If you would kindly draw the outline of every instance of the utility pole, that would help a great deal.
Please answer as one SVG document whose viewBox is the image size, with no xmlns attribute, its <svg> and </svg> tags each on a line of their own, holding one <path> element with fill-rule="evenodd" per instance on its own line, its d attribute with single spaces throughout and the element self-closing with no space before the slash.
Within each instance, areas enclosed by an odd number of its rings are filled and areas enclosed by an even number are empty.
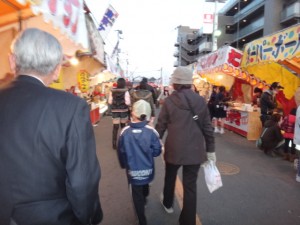
<svg viewBox="0 0 300 225">
<path fill-rule="evenodd" d="M 161 88 L 163 85 L 163 77 L 162 72 L 162 68 L 161 66 L 160 72 L 161 84 Z"/>
<path fill-rule="evenodd" d="M 213 23 L 212 40 L 212 51 L 218 50 L 217 49 L 217 39 L 220 34 L 220 32 L 221 31 L 217 30 L 218 26 L 218 6 L 217 8 L 218 4 L 216 3 L 221 2 L 219 3 L 224 3 L 227 1 L 225 0 L 204 0 L 207 2 L 214 2 L 214 8 L 213 19 Z M 219 33 L 216 32 L 218 31 Z"/>
</svg>

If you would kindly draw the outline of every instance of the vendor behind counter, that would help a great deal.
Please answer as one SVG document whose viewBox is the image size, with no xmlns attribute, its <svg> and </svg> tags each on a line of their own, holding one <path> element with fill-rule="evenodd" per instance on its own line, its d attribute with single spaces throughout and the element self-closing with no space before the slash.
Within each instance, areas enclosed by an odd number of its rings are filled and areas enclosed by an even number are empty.
<svg viewBox="0 0 300 225">
<path fill-rule="evenodd" d="M 260 99 L 262 95 L 263 92 L 262 89 L 261 89 L 257 87 L 254 88 L 254 93 L 252 99 L 252 105 L 255 106 L 260 107 Z"/>
</svg>

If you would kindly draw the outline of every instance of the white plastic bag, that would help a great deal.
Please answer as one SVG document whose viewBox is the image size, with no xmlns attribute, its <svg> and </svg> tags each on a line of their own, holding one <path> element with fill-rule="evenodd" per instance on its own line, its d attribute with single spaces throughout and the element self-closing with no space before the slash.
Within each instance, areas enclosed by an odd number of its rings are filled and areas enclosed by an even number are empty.
<svg viewBox="0 0 300 225">
<path fill-rule="evenodd" d="M 218 169 L 213 161 L 209 160 L 208 162 L 204 164 L 204 169 L 205 179 L 209 192 L 211 193 L 223 186 L 221 176 Z"/>
</svg>

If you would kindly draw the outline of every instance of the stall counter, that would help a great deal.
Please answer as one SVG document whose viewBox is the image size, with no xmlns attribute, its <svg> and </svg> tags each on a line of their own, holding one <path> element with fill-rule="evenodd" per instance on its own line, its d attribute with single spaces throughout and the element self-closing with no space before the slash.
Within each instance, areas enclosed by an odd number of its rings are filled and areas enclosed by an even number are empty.
<svg viewBox="0 0 300 225">
<path fill-rule="evenodd" d="M 227 116 L 225 122 L 224 127 L 229 130 L 239 134 L 245 137 L 249 140 L 257 140 L 261 132 L 262 127 L 260 119 L 260 111 L 246 111 L 244 110 L 240 107 L 229 107 L 227 111 Z"/>
</svg>

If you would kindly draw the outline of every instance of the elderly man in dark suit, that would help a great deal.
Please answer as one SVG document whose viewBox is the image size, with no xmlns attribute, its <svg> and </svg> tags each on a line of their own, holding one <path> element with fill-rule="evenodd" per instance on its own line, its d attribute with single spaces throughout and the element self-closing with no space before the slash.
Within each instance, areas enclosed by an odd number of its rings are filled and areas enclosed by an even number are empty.
<svg viewBox="0 0 300 225">
<path fill-rule="evenodd" d="M 39 224 L 44 225 L 99 224 L 102 219 L 102 212 L 98 193 L 100 176 L 100 169 L 96 154 L 95 138 L 89 116 L 89 108 L 84 100 L 65 92 L 46 87 L 58 78 L 63 56 L 61 44 L 53 36 L 40 30 L 31 28 L 24 31 L 18 36 L 12 46 L 12 53 L 10 57 L 11 68 L 15 72 L 16 78 L 10 86 L 0 91 L 0 199 L 1 204 L 0 211 L 0 225 L 6 225 L 10 224 L 25 225 Z"/>
</svg>

